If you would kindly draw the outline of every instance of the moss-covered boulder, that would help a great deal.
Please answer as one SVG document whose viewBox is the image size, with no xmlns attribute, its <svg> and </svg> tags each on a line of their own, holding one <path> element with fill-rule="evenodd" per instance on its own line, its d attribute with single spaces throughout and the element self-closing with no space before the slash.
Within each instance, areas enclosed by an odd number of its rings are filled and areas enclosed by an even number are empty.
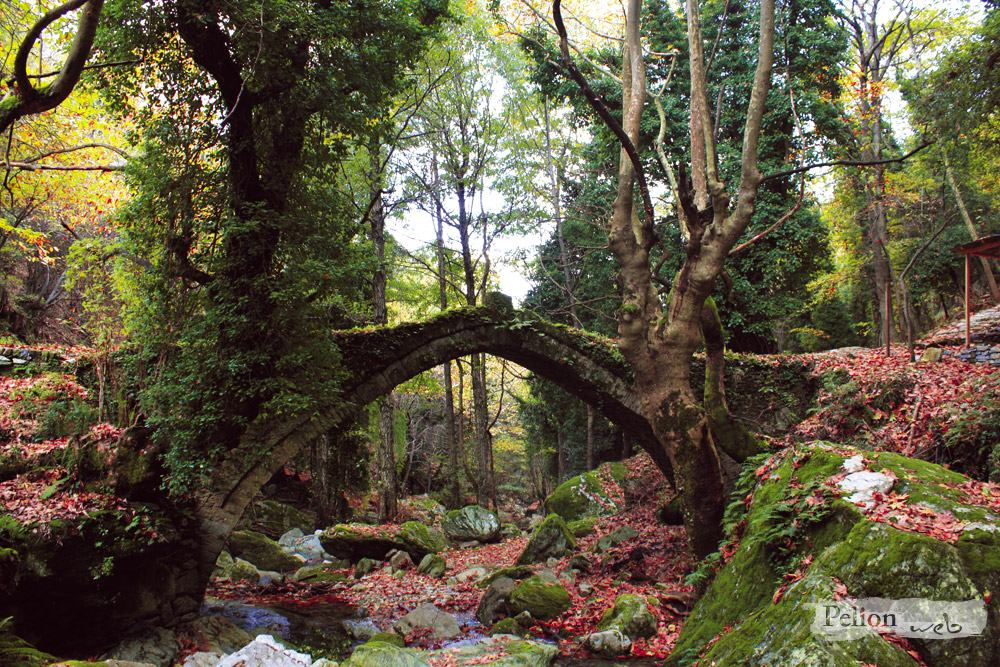
<svg viewBox="0 0 1000 667">
<path fill-rule="evenodd" d="M 512 635 L 522 637 L 526 635 L 525 631 L 515 619 L 511 618 L 505 618 L 496 622 L 489 631 L 489 635 Z"/>
<path fill-rule="evenodd" d="M 448 543 L 443 533 L 437 529 L 416 521 L 408 521 L 401 524 L 398 535 L 399 539 L 406 545 L 406 550 L 415 558 L 421 558 L 428 554 L 441 552 L 448 548 Z"/>
<path fill-rule="evenodd" d="M 594 471 L 587 472 L 570 478 L 558 486 L 545 500 L 546 512 L 558 514 L 566 521 L 573 521 L 587 517 L 598 517 L 612 515 L 621 509 L 620 494 L 613 493 L 609 486 L 613 484 L 619 484 L 625 477 L 625 466 L 608 464 Z"/>
<path fill-rule="evenodd" d="M 336 583 L 345 581 L 347 578 L 346 574 L 333 566 L 325 564 L 320 564 L 301 567 L 293 574 L 292 579 L 299 582 L 315 584 L 316 583 Z"/>
<path fill-rule="evenodd" d="M 393 642 L 383 641 L 369 641 L 357 647 L 349 658 L 341 664 L 341 667 L 430 667 L 425 654 L 417 650 L 402 647 Z"/>
<path fill-rule="evenodd" d="M 864 627 L 860 638 L 832 642 L 812 632 L 817 613 L 832 601 L 871 598 L 967 601 L 977 607 L 984 601 L 989 618 L 983 635 L 948 639 L 908 639 L 924 664 L 933 667 L 1000 664 L 1000 613 L 987 592 L 1000 590 L 1000 501 L 992 489 L 936 465 L 886 452 L 863 452 L 819 443 L 788 450 L 768 459 L 750 461 L 738 482 L 727 518 L 734 544 L 724 551 L 733 555 L 715 574 L 684 625 L 669 664 L 808 664 L 858 667 L 867 663 L 888 667 L 918 665 L 906 650 Z M 889 477 L 891 490 L 849 500 L 854 491 L 850 476 Z"/>
<path fill-rule="evenodd" d="M 510 596 L 510 608 L 514 615 L 527 611 L 536 620 L 550 620 L 557 617 L 570 608 L 570 597 L 568 592 L 560 583 L 548 581 L 538 576 L 533 576 L 521 582 L 515 587 Z"/>
<path fill-rule="evenodd" d="M 335 557 L 357 562 L 363 558 L 384 560 L 389 552 L 396 550 L 408 550 L 407 546 L 396 532 L 383 527 L 364 524 L 337 524 L 320 534 L 320 541 L 325 551 Z"/>
<path fill-rule="evenodd" d="M 375 570 L 380 564 L 380 562 L 370 558 L 361 558 L 355 566 L 354 576 L 357 578 L 363 577 Z"/>
<path fill-rule="evenodd" d="M 449 511 L 442 523 L 442 529 L 449 540 L 456 543 L 465 541 L 494 542 L 499 539 L 501 530 L 500 521 L 496 514 L 478 505 L 470 505 L 457 510 Z"/>
<path fill-rule="evenodd" d="M 247 510 L 238 528 L 255 531 L 276 540 L 290 530 L 297 528 L 306 533 L 312 532 L 316 527 L 315 517 L 290 505 L 273 500 L 261 500 L 253 503 Z"/>
<path fill-rule="evenodd" d="M 229 537 L 228 550 L 232 556 L 240 558 L 254 564 L 258 569 L 282 572 L 293 572 L 303 565 L 303 561 L 286 553 L 277 542 L 259 533 L 251 531 L 234 531 Z"/>
<path fill-rule="evenodd" d="M 517 565 L 527 565 L 535 563 L 545 562 L 549 557 L 560 558 L 575 548 L 575 541 L 564 520 L 557 514 L 552 513 L 536 527 L 517 561 Z"/>
<path fill-rule="evenodd" d="M 595 517 L 588 517 L 567 522 L 567 527 L 571 534 L 576 538 L 581 538 L 593 534 L 597 520 Z"/>
<path fill-rule="evenodd" d="M 486 588 L 496 580 L 501 577 L 507 577 L 513 580 L 521 580 L 535 575 L 534 569 L 530 566 L 524 565 L 516 565 L 502 568 L 492 572 L 486 577 L 476 584 L 479 588 Z"/>
<path fill-rule="evenodd" d="M 443 576 L 447 568 L 447 564 L 444 558 L 437 554 L 427 554 L 420 562 L 417 567 L 417 571 L 428 576 L 439 578 Z"/>
<path fill-rule="evenodd" d="M 447 510 L 440 502 L 426 495 L 419 495 L 401 499 L 398 504 L 398 518 L 404 521 L 417 521 L 426 525 L 437 525 L 444 517 Z"/>
<path fill-rule="evenodd" d="M 640 595 L 632 594 L 623 594 L 617 598 L 612 608 L 606 611 L 598 625 L 598 630 L 602 631 L 616 629 L 632 640 L 639 638 L 650 637 L 656 634 L 657 628 L 657 620 L 650 608 L 647 599 Z"/>
<path fill-rule="evenodd" d="M 261 572 L 254 564 L 240 558 L 236 558 L 229 569 L 227 578 L 231 581 L 236 582 L 247 582 L 255 584 L 259 583 L 261 578 Z"/>
</svg>

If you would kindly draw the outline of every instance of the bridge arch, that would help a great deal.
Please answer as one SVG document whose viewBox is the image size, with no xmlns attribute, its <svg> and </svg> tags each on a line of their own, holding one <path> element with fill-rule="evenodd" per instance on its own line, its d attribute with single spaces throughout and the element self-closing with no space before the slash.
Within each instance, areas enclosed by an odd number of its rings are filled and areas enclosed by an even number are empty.
<svg viewBox="0 0 1000 667">
<path fill-rule="evenodd" d="M 476 308 L 454 309 L 425 322 L 335 332 L 345 372 L 338 398 L 310 416 L 248 431 L 243 443 L 217 468 L 211 489 L 199 499 L 198 508 L 202 535 L 198 577 L 206 582 L 227 537 L 253 498 L 270 477 L 317 436 L 348 426 L 365 406 L 417 374 L 454 359 L 476 353 L 486 353 L 512 361 L 545 378 L 592 405 L 613 422 L 625 429 L 654 459 L 665 472 L 671 467 L 647 420 L 641 414 L 639 398 L 632 392 L 632 372 L 611 341 L 579 330 L 546 322 L 510 308 Z"/>
</svg>

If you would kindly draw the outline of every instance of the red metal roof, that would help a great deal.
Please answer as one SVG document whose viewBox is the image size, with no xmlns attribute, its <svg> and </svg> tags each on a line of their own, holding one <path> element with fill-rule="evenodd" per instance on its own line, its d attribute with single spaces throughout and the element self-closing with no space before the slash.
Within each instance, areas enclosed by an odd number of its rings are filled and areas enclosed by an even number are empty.
<svg viewBox="0 0 1000 667">
<path fill-rule="evenodd" d="M 960 254 L 979 257 L 996 258 L 1000 258 L 1000 234 L 992 234 L 958 246 L 954 247 L 953 251 Z"/>
</svg>

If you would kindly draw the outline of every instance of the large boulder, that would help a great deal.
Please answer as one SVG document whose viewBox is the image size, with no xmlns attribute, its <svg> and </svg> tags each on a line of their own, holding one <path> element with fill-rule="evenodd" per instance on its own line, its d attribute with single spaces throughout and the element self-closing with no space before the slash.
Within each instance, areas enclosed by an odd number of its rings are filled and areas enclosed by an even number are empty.
<svg viewBox="0 0 1000 667">
<path fill-rule="evenodd" d="M 303 559 L 306 563 L 311 565 L 320 563 L 329 556 L 323 548 L 318 534 L 303 534 L 301 530 L 296 528 L 285 533 L 278 539 L 278 543 L 286 553 Z"/>
<path fill-rule="evenodd" d="M 606 611 L 598 625 L 598 630 L 603 631 L 616 629 L 632 640 L 654 636 L 657 630 L 657 620 L 650 608 L 647 600 L 642 596 L 634 594 L 623 594 L 617 598 L 612 608 Z"/>
<path fill-rule="evenodd" d="M 277 641 L 270 635 L 263 634 L 257 636 L 254 640 L 235 653 L 227 656 L 218 662 L 216 667 L 248 667 L 258 665 L 272 667 L 312 667 L 314 663 L 310 655 L 298 652 L 287 648 Z"/>
<path fill-rule="evenodd" d="M 606 516 L 617 513 L 622 507 L 621 493 L 613 493 L 612 485 L 619 485 L 625 478 L 625 467 L 621 463 L 604 465 L 597 470 L 588 472 L 569 478 L 557 487 L 545 500 L 546 512 L 558 514 L 566 521 L 574 521 L 582 518 Z"/>
<path fill-rule="evenodd" d="M 428 576 L 439 578 L 443 576 L 447 569 L 447 564 L 444 558 L 437 554 L 427 554 L 420 562 L 417 568 L 417 571 Z"/>
<path fill-rule="evenodd" d="M 393 629 L 404 637 L 416 630 L 427 630 L 434 639 L 449 639 L 461 634 L 461 629 L 454 616 L 439 609 L 433 603 L 426 603 L 417 607 L 395 622 Z"/>
<path fill-rule="evenodd" d="M 154 628 L 141 633 L 124 639 L 102 656 L 102 660 L 116 660 L 128 662 L 152 664 L 158 667 L 169 667 L 173 662 L 179 651 L 180 647 L 176 633 L 172 630 L 165 628 Z"/>
<path fill-rule="evenodd" d="M 549 558 L 558 558 L 563 556 L 575 547 L 575 541 L 564 520 L 557 514 L 549 514 L 545 520 L 536 527 L 517 561 L 518 566 L 544 562 Z"/>
<path fill-rule="evenodd" d="M 277 539 L 290 530 L 298 529 L 306 533 L 312 532 L 315 528 L 315 517 L 287 504 L 272 500 L 261 500 L 251 504 L 237 528 L 246 529 L 263 534 L 272 539 Z"/>
<path fill-rule="evenodd" d="M 398 504 L 398 514 L 399 520 L 408 521 L 416 521 L 426 525 L 437 525 L 445 515 L 447 510 L 442 504 L 426 495 L 419 495 L 401 499 Z"/>
<path fill-rule="evenodd" d="M 569 609 L 571 603 L 569 593 L 562 584 L 547 580 L 540 576 L 533 576 L 519 583 L 510 594 L 510 605 L 511 613 L 515 615 L 524 612 L 528 612 L 532 618 L 539 620 L 550 620 L 557 617 Z"/>
<path fill-rule="evenodd" d="M 285 552 L 277 542 L 259 533 L 251 531 L 235 531 L 229 536 L 228 549 L 232 556 L 248 561 L 261 570 L 265 570 L 281 572 L 291 572 L 302 566 L 304 561 Z"/>
<path fill-rule="evenodd" d="M 394 643 L 375 639 L 357 647 L 349 659 L 342 663 L 340 667 L 430 667 L 434 665 L 449 665 L 453 667 L 462 667 L 480 665 L 495 665 L 499 667 L 547 667 L 552 664 L 558 652 L 557 645 L 530 641 L 504 636 L 483 638 L 477 641 L 435 650 L 427 651 L 401 647 Z"/>
<path fill-rule="evenodd" d="M 496 514 L 478 505 L 472 505 L 448 512 L 442 523 L 442 529 L 449 540 L 456 543 L 468 541 L 493 542 L 499 539 L 501 531 L 501 524 Z"/>
<path fill-rule="evenodd" d="M 383 561 L 391 550 L 407 550 L 407 545 L 402 541 L 397 533 L 388 529 L 364 524 L 338 524 L 326 530 L 319 536 L 320 542 L 325 551 L 335 557 L 349 560 L 353 563 L 365 558 Z"/>
<path fill-rule="evenodd" d="M 407 521 L 400 525 L 398 537 L 405 544 L 407 550 L 415 559 L 419 559 L 428 554 L 441 552 L 448 548 L 448 542 L 443 533 L 437 529 L 416 521 Z"/>
<path fill-rule="evenodd" d="M 912 666 L 918 663 L 899 642 L 891 642 L 864 624 L 851 641 L 829 641 L 822 633 L 832 631 L 823 610 L 835 604 L 841 607 L 861 598 L 909 599 L 963 602 L 972 610 L 966 628 L 985 621 L 983 634 L 946 640 L 912 637 L 907 642 L 928 667 L 1000 664 L 1000 624 L 997 607 L 987 592 L 1000 590 L 1000 502 L 996 490 L 933 464 L 885 452 L 871 452 L 820 443 L 786 450 L 768 459 L 749 460 L 733 494 L 740 499 L 727 513 L 727 525 L 733 527 L 732 543 L 722 551 L 732 555 L 716 573 L 686 621 L 669 664 L 783 664 Z M 878 489 L 851 502 L 847 497 L 859 493 L 857 473 L 878 473 Z"/>
<path fill-rule="evenodd" d="M 510 597 L 517 585 L 515 581 L 508 577 L 501 576 L 491 582 L 480 601 L 476 613 L 476 619 L 485 626 L 490 626 L 500 619 L 510 614 Z"/>
</svg>

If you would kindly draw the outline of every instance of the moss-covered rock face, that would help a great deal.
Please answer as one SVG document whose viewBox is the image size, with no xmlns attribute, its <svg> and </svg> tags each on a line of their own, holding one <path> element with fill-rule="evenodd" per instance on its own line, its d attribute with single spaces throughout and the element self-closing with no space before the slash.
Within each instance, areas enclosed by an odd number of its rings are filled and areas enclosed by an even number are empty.
<svg viewBox="0 0 1000 667">
<path fill-rule="evenodd" d="M 284 552 L 278 543 L 263 535 L 252 531 L 235 531 L 230 535 L 228 551 L 234 556 L 253 563 L 258 569 L 281 572 L 293 572 L 303 565 L 303 561 Z"/>
<path fill-rule="evenodd" d="M 412 556 L 421 558 L 425 555 L 432 553 L 438 553 L 447 549 L 448 543 L 443 533 L 439 530 L 415 521 L 407 521 L 400 526 L 399 535 L 400 540 L 406 545 L 408 551 Z"/>
<path fill-rule="evenodd" d="M 370 641 L 358 647 L 348 659 L 342 663 L 342 667 L 430 667 L 424 656 L 420 651 L 404 648 L 392 643 L 384 641 Z"/>
<path fill-rule="evenodd" d="M 296 581 L 310 583 L 333 583 L 345 581 L 347 577 L 345 573 L 335 568 L 325 564 L 321 564 L 302 567 L 295 572 L 292 578 Z"/>
<path fill-rule="evenodd" d="M 454 542 L 459 542 L 475 540 L 481 542 L 493 542 L 499 539 L 501 528 L 500 522 L 496 514 L 478 505 L 472 505 L 448 512 L 442 523 L 442 528 L 448 539 Z"/>
<path fill-rule="evenodd" d="M 493 665 L 497 667 L 548 667 L 554 660 L 558 651 L 556 645 L 504 637 L 491 637 L 469 644 L 428 651 L 405 648 L 396 641 L 382 641 L 378 635 L 357 648 L 348 660 L 342 663 L 340 667 L 426 667 L 443 664 L 459 667 L 477 665 Z"/>
<path fill-rule="evenodd" d="M 573 521 L 589 517 L 607 516 L 615 513 L 621 509 L 620 503 L 614 499 L 607 489 L 598 471 L 591 471 L 570 478 L 558 486 L 545 500 L 545 507 L 548 512 L 557 514 L 567 521 Z M 616 472 L 624 479 L 624 467 L 618 466 L 608 466 L 608 473 L 617 481 Z"/>
<path fill-rule="evenodd" d="M 842 598 L 922 598 L 942 601 L 980 600 L 1000 586 L 1000 517 L 989 510 L 989 499 L 972 498 L 965 478 L 939 466 L 885 452 L 863 452 L 820 444 L 785 451 L 761 464 L 755 460 L 742 477 L 754 489 L 750 503 L 735 505 L 727 515 L 740 542 L 687 619 L 669 664 L 887 666 L 918 664 L 896 644 L 887 642 L 874 632 L 854 641 L 823 641 L 812 633 L 815 603 Z M 995 601 L 987 604 L 988 622 L 983 636 L 946 640 L 909 639 L 928 666 L 1000 664 L 1000 614 Z M 847 473 L 843 463 L 859 454 L 866 470 L 896 477 L 892 489 L 865 507 L 847 501 L 837 485 Z M 732 514 L 732 509 L 742 505 L 743 517 Z"/>
<path fill-rule="evenodd" d="M 562 557 L 575 547 L 575 541 L 564 520 L 557 514 L 550 514 L 535 529 L 517 561 L 517 565 L 526 565 L 543 562 L 552 557 Z"/>
<path fill-rule="evenodd" d="M 238 527 L 254 531 L 276 540 L 290 530 L 297 528 L 306 533 L 311 533 L 315 528 L 315 518 L 298 509 L 287 504 L 272 500 L 261 500 L 253 503 L 248 509 Z"/>
<path fill-rule="evenodd" d="M 364 524 L 339 524 L 325 530 L 320 536 L 320 542 L 326 552 L 338 558 L 346 559 L 352 562 L 357 562 L 363 558 L 384 560 L 389 552 L 395 550 L 408 550 L 407 546 L 396 533 L 382 527 L 375 527 Z"/>
<path fill-rule="evenodd" d="M 617 598 L 613 607 L 605 612 L 598 626 L 599 631 L 616 629 L 631 639 L 654 636 L 657 630 L 657 620 L 650 608 L 648 602 L 644 597 L 634 594 L 623 594 Z"/>
<path fill-rule="evenodd" d="M 544 620 L 550 620 L 557 617 L 570 608 L 570 597 L 568 592 L 561 584 L 547 581 L 538 576 L 534 576 L 519 583 L 514 589 L 510 597 L 510 606 L 514 615 L 527 611 L 533 619 Z"/>
</svg>

